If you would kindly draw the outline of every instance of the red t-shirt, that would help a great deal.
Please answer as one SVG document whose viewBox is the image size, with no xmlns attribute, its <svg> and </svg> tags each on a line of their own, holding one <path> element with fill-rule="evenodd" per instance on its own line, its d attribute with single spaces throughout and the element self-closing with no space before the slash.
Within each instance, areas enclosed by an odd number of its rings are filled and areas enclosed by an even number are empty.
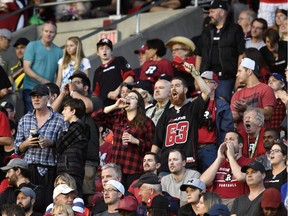
<svg viewBox="0 0 288 216">
<path fill-rule="evenodd" d="M 0 137 L 11 137 L 11 134 L 9 121 L 7 116 L 2 112 L 0 112 Z"/>
</svg>

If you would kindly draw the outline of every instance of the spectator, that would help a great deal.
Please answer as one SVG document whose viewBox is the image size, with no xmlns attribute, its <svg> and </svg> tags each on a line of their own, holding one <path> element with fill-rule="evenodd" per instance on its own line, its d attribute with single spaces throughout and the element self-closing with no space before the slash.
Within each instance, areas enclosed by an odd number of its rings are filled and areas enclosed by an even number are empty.
<svg viewBox="0 0 288 216">
<path fill-rule="evenodd" d="M 206 215 L 207 212 L 216 204 L 222 204 L 222 201 L 219 195 L 213 192 L 206 192 L 201 195 L 199 201 L 197 205 L 197 215 L 202 216 Z"/>
<path fill-rule="evenodd" d="M 251 40 L 251 27 L 252 21 L 256 18 L 256 14 L 253 10 L 249 9 L 245 9 L 247 10 L 243 10 L 239 15 L 237 23 L 241 26 L 244 33 L 245 42 L 246 41 Z"/>
<path fill-rule="evenodd" d="M 1 215 L 4 216 L 25 216 L 25 212 L 24 211 L 20 206 L 15 203 L 9 204 L 11 203 L 7 203 L 4 205 L 3 206 L 1 210 Z"/>
<path fill-rule="evenodd" d="M 197 210 L 197 205 L 202 194 L 205 193 L 206 189 L 205 183 L 200 180 L 196 178 L 192 178 L 188 180 L 187 183 L 182 184 L 180 188 L 181 191 L 185 191 L 187 196 L 187 201 L 188 203 L 181 207 L 178 212 L 178 216 L 196 216 Z"/>
<path fill-rule="evenodd" d="M 58 62 L 58 70 L 56 83 L 59 87 L 59 88 L 63 87 L 70 81 L 70 77 L 72 76 L 75 71 L 82 72 L 84 72 L 89 78 L 89 72 L 91 67 L 90 62 L 84 55 L 82 43 L 79 37 L 72 37 L 68 38 L 65 45 L 65 49 L 63 57 Z"/>
<path fill-rule="evenodd" d="M 216 204 L 212 206 L 208 212 L 208 215 L 211 216 L 230 216 L 230 214 L 229 210 L 227 206 L 223 204 Z"/>
<path fill-rule="evenodd" d="M 10 92 L 10 89 L 12 86 L 6 72 L 7 70 L 7 62 L 1 55 L 0 57 L 0 98 L 2 98 Z M 0 51 L 5 51 L 7 50 L 12 39 L 12 34 L 9 30 L 5 29 L 0 29 Z"/>
<path fill-rule="evenodd" d="M 149 199 L 149 200 L 147 204 L 147 215 L 152 216 L 160 216 L 158 215 L 164 216 L 168 216 L 170 215 L 169 202 L 165 196 L 161 195 L 157 195 Z"/>
<path fill-rule="evenodd" d="M 120 199 L 118 203 L 118 206 L 116 210 L 118 211 L 119 216 L 136 216 L 137 214 L 137 200 L 132 196 L 124 196 L 124 198 Z"/>
<path fill-rule="evenodd" d="M 174 9 L 184 8 L 190 4 L 190 2 L 186 0 L 166 0 L 164 1 L 158 5 L 151 8 L 150 11 L 151 12 L 164 11 Z M 147 2 L 151 2 L 150 0 L 146 0 Z"/>
<path fill-rule="evenodd" d="M 195 64 L 196 57 L 194 55 L 195 48 L 196 48 L 194 43 L 189 39 L 185 37 L 181 36 L 177 36 L 172 38 L 166 43 L 166 47 L 170 49 L 172 56 L 174 60 L 173 63 L 174 73 L 174 77 L 180 77 L 186 80 L 188 84 L 189 88 L 189 94 L 191 94 L 194 90 L 194 78 L 188 73 L 186 71 L 182 63 L 183 61 L 187 62 L 190 64 Z M 176 57 L 176 60 L 179 56 L 181 60 L 181 62 L 174 61 Z"/>
<path fill-rule="evenodd" d="M 265 170 L 264 166 L 260 163 L 256 161 L 254 161 L 245 166 L 243 166 L 240 171 L 246 174 L 246 182 L 249 188 L 249 194 L 246 194 L 239 197 L 234 200 L 233 205 L 231 211 L 231 216 L 242 215 L 260 215 L 260 208 L 259 208 L 262 197 L 263 192 L 265 189 L 263 182 L 265 177 Z"/>
<path fill-rule="evenodd" d="M 10 129 L 8 116 L 0 109 L 0 129 L 1 127 L 0 134 L 0 148 L 2 152 L 2 157 L 3 155 L 4 148 L 8 148 L 12 146 L 13 144 L 13 140 L 11 136 L 11 131 Z M 3 157 L 2 158 L 2 160 L 0 160 L 0 166 L 3 166 Z M 2 178 L 0 180 L 1 182 L 3 179 L 3 175 Z M 5 109 L 1 107 L 3 109 L 6 111 Z"/>
<path fill-rule="evenodd" d="M 280 191 L 274 188 L 268 188 L 270 189 L 266 189 L 263 193 L 261 203 L 260 216 L 286 216 L 287 214 L 287 210 L 284 206 L 284 205 L 281 201 L 281 196 Z"/>
<path fill-rule="evenodd" d="M 100 163 L 98 168 L 98 172 L 99 170 L 101 175 L 101 173 L 102 166 L 111 162 L 111 157 L 112 147 L 113 147 L 112 143 L 105 141 L 105 137 L 109 134 L 109 129 L 100 125 L 99 128 L 99 145 L 100 145 L 99 149 L 99 153 Z"/>
<path fill-rule="evenodd" d="M 46 83 L 45 85 L 49 88 L 50 92 L 49 105 L 49 106 L 53 106 L 52 105 L 56 99 L 60 94 L 60 90 L 58 86 L 54 83 Z"/>
<path fill-rule="evenodd" d="M 157 39 L 151 39 L 146 41 L 147 48 L 145 52 L 146 52 L 147 57 L 149 60 L 144 63 L 141 68 L 140 79 L 141 80 L 148 80 L 154 83 L 158 80 L 161 75 L 164 74 L 169 75 L 171 78 L 173 75 L 173 70 L 172 63 L 168 60 L 162 57 L 166 54 L 166 48 L 164 43 L 161 39 L 155 38 Z"/>
<path fill-rule="evenodd" d="M 288 15 L 287 10 L 283 9 L 277 9 L 275 12 L 275 23 L 273 27 L 274 29 L 279 31 L 280 34 L 280 27 L 282 24 L 284 20 L 285 19 L 286 19 Z"/>
<path fill-rule="evenodd" d="M 253 20 L 251 24 L 251 40 L 249 40 L 245 42 L 245 47 L 248 48 L 255 48 L 258 50 L 265 46 L 265 42 L 263 40 L 263 33 L 267 30 L 268 26 L 267 25 L 267 21 L 261 18 L 257 18 Z"/>
<path fill-rule="evenodd" d="M 25 74 L 23 67 L 23 60 L 24 54 L 26 47 L 30 41 L 28 39 L 24 38 L 19 38 L 14 44 L 13 46 L 15 49 L 16 56 L 18 60 L 17 64 L 11 67 L 9 72 L 9 76 L 10 80 L 13 85 L 13 89 L 17 91 L 23 88 L 23 82 Z"/>
<path fill-rule="evenodd" d="M 72 2 L 74 3 L 62 4 L 64 3 L 56 5 L 55 12 L 56 20 L 59 21 L 65 22 L 66 21 L 80 20 L 86 17 L 88 13 L 90 8 L 87 8 L 88 5 L 87 4 L 85 5 L 81 2 Z M 63 0 L 57 0 L 57 2 L 61 2 Z"/>
<path fill-rule="evenodd" d="M 185 168 L 186 162 L 186 157 L 185 153 L 180 150 L 174 149 L 169 152 L 168 161 L 169 171 L 170 169 L 171 174 L 165 175 L 167 176 L 162 177 L 161 182 L 162 190 L 167 192 L 172 196 L 180 199 L 180 206 L 187 204 L 187 197 L 185 193 L 180 190 L 180 188 L 183 182 L 187 182 L 188 180 L 189 179 L 194 178 L 198 178 L 200 177 L 200 173 L 194 170 L 190 170 Z"/>
<path fill-rule="evenodd" d="M 69 205 L 65 205 L 59 204 L 60 205 L 55 205 L 52 210 L 52 215 L 59 215 L 74 216 L 74 214 L 73 210 Z"/>
<path fill-rule="evenodd" d="M 143 170 L 142 162 L 145 153 L 151 149 L 153 135 L 155 126 L 151 119 L 145 116 L 144 106 L 144 102 L 140 94 L 136 91 L 132 90 L 127 97 L 118 99 L 115 104 L 104 108 L 104 112 L 98 113 L 95 117 L 96 122 L 111 129 L 114 134 L 114 138 L 111 161 L 118 164 L 122 169 L 123 176 L 122 181 L 123 184 L 127 189 L 135 179 L 139 178 Z M 124 113 L 116 112 L 120 109 L 124 109 Z"/>
<path fill-rule="evenodd" d="M 17 125 L 18 123 L 15 118 L 16 111 L 14 105 L 11 103 L 7 101 L 3 101 L 2 103 L 1 101 L 1 107 L 2 107 L 7 111 L 8 115 L 8 119 L 16 123 Z"/>
<path fill-rule="evenodd" d="M 264 184 L 265 188 L 270 188 L 272 187 L 277 189 L 280 191 L 283 184 L 287 183 L 287 168 L 286 164 L 287 158 L 287 146 L 283 143 L 274 141 L 274 143 L 271 148 L 270 151 L 269 158 L 268 158 L 271 164 L 272 168 L 271 170 L 266 170 L 266 175 L 264 180 Z"/>
<path fill-rule="evenodd" d="M 240 131 L 243 127 L 243 123 L 244 117 L 242 121 L 243 114 L 248 107 L 257 107 L 264 114 L 265 120 L 265 127 L 270 127 L 270 120 L 276 103 L 276 99 L 273 92 L 273 89 L 266 84 L 259 81 L 258 77 L 260 76 L 259 71 L 259 67 L 255 61 L 251 59 L 246 57 L 242 61 L 238 68 L 237 77 L 238 81 L 242 84 L 246 84 L 246 86 L 234 94 L 231 101 L 231 108 L 234 121 L 237 123 L 237 130 Z M 257 94 L 254 93 L 257 92 Z"/>
<path fill-rule="evenodd" d="M 198 130 L 198 148 L 197 152 L 199 163 L 198 169 L 201 174 L 213 163 L 216 158 L 218 146 L 224 141 L 225 133 L 234 129 L 234 124 L 231 110 L 228 102 L 222 97 L 216 99 L 215 93 L 218 87 L 219 82 L 218 77 L 216 73 L 211 71 L 206 71 L 201 74 L 201 76 L 210 88 L 210 100 L 207 108 L 200 122 L 200 126 Z"/>
<path fill-rule="evenodd" d="M 42 214 L 38 213 L 33 211 L 33 207 L 36 200 L 36 195 L 34 191 L 31 188 L 27 187 L 23 187 L 17 190 L 16 191 L 16 204 L 20 206 L 25 212 L 25 216 L 42 216 Z"/>
<path fill-rule="evenodd" d="M 186 97 L 186 95 L 188 88 L 186 81 L 180 78 L 173 78 L 171 82 L 171 90 L 170 88 L 171 97 L 170 102 L 175 106 L 163 113 L 163 114 L 158 122 L 156 129 L 151 151 L 157 153 L 160 149 L 162 155 L 160 172 L 165 175 L 165 173 L 169 172 L 168 165 L 168 156 L 171 149 L 179 149 L 185 152 L 188 158 L 184 158 L 186 162 L 186 168 L 196 168 L 196 149 L 198 137 L 198 123 L 206 108 L 209 97 L 210 90 L 208 86 L 201 77 L 198 71 L 195 70 L 194 66 L 187 63 L 183 63 L 186 69 L 194 78 L 198 83 L 202 92 L 194 101 L 190 102 Z M 176 130 L 180 132 L 181 127 L 181 134 L 176 134 Z"/>
<path fill-rule="evenodd" d="M 288 42 L 288 18 L 284 19 L 281 25 L 279 31 L 280 29 L 280 38 L 281 36 L 280 40 Z"/>
<path fill-rule="evenodd" d="M 139 65 L 141 67 L 134 69 L 135 76 L 135 80 L 136 82 L 139 81 L 140 77 L 141 68 L 144 63 L 150 59 L 148 58 L 146 53 L 147 47 L 147 45 L 145 44 L 141 46 L 140 49 L 135 50 L 134 53 L 138 55 Z"/>
<path fill-rule="evenodd" d="M 280 134 L 278 130 L 276 129 L 270 128 L 266 128 L 263 137 L 263 147 L 265 148 L 266 152 L 266 154 L 264 154 L 255 158 L 255 160 L 263 164 L 265 168 L 265 170 L 270 170 L 272 169 L 271 164 L 269 160 L 270 150 L 275 141 L 280 139 Z"/>
<path fill-rule="evenodd" d="M 39 84 L 43 84 L 55 81 L 55 77 L 57 70 L 59 60 L 63 54 L 61 48 L 55 45 L 53 41 L 57 33 L 57 27 L 55 23 L 51 22 L 47 22 L 42 26 L 41 36 L 41 40 L 34 41 L 29 43 L 25 50 L 24 57 L 23 67 L 26 74 L 23 84 L 23 92 L 24 110 L 25 114 L 33 109 L 31 101 L 30 95 L 32 88 Z"/>
<path fill-rule="evenodd" d="M 7 187 L 5 191 L 1 193 L 0 200 L 0 206 L 1 206 L 6 203 L 16 203 L 16 194 L 13 192 L 17 189 L 20 189 L 24 187 L 28 187 L 32 189 L 37 195 L 37 198 L 33 206 L 33 210 L 37 212 L 43 213 L 45 209 L 45 193 L 44 195 L 45 189 L 41 186 L 32 184 L 30 180 L 30 171 L 28 167 L 28 164 L 23 160 L 19 158 L 13 158 L 15 159 L 11 159 L 7 165 L 3 167 L 1 167 L 1 170 L 6 172 L 6 178 L 8 179 L 9 185 L 12 187 Z"/>
<path fill-rule="evenodd" d="M 284 103 L 283 103 L 281 99 L 278 95 L 285 91 L 285 84 L 286 82 L 283 76 L 277 73 L 272 73 L 268 80 L 268 85 L 273 89 L 276 99 L 275 109 L 274 110 L 271 117 L 271 128 L 275 128 L 279 130 L 281 129 L 281 124 L 283 121 L 286 115 L 286 107 Z"/>
<path fill-rule="evenodd" d="M 119 96 L 121 98 L 125 98 L 131 90 L 128 86 L 128 84 L 124 82 L 123 82 L 120 87 L 120 91 Z"/>
<path fill-rule="evenodd" d="M 152 107 L 146 111 L 146 116 L 147 116 L 153 121 L 156 126 L 158 122 L 164 111 L 169 109 L 171 106 L 171 104 L 169 100 L 170 98 L 170 94 L 171 82 L 165 79 L 161 79 L 161 78 L 155 83 L 154 88 L 154 99 L 155 99 L 157 103 Z"/>
<path fill-rule="evenodd" d="M 99 216 L 114 215 L 118 215 L 118 210 L 117 210 L 120 199 L 124 196 L 125 192 L 124 186 L 119 182 L 114 180 L 110 180 L 105 184 L 104 188 L 103 193 L 104 200 L 108 207 L 108 210 L 105 211 L 101 213 L 96 214 L 95 216 Z"/>
<path fill-rule="evenodd" d="M 276 72 L 282 75 L 283 76 L 285 76 L 285 70 L 287 67 L 287 42 L 285 41 L 280 41 L 280 37 L 278 31 L 270 28 L 265 31 L 263 37 L 266 44 L 266 46 L 261 48 L 260 51 L 264 60 L 268 67 L 271 73 Z"/>
<path fill-rule="evenodd" d="M 207 187 L 211 187 L 211 191 L 215 192 L 222 198 L 224 203 L 231 209 L 233 201 L 236 197 L 246 194 L 248 191 L 247 185 L 245 183 L 245 175 L 241 173 L 241 167 L 247 164 L 252 161 L 242 155 L 243 143 L 243 137 L 237 132 L 227 132 L 225 136 L 225 140 L 220 146 L 218 150 L 217 158 L 207 170 L 202 174 L 200 178 L 207 186 Z"/>
<path fill-rule="evenodd" d="M 78 195 L 81 197 L 83 196 L 82 188 L 85 172 L 85 164 L 86 160 L 85 156 L 86 154 L 89 137 L 89 130 L 88 126 L 84 124 L 81 120 L 85 113 L 85 106 L 84 102 L 80 99 L 76 99 L 72 98 L 65 103 L 62 113 L 65 122 L 69 122 L 69 127 L 67 131 L 63 131 L 60 135 L 55 144 L 58 155 L 57 162 L 57 175 L 65 172 L 69 174 L 74 178 L 76 182 Z"/>
<path fill-rule="evenodd" d="M 34 87 L 30 93 L 32 100 L 34 110 L 24 115 L 20 120 L 18 126 L 17 134 L 15 142 L 15 153 L 20 154 L 24 154 L 24 159 L 28 164 L 29 168 L 31 171 L 31 181 L 36 184 L 41 185 L 46 189 L 47 202 L 50 202 L 48 197 L 52 197 L 53 185 L 53 181 L 56 176 L 56 166 L 55 143 L 65 126 L 63 118 L 60 114 L 53 111 L 52 108 L 48 107 L 49 95 L 50 95 L 48 87 L 40 84 Z M 32 137 L 32 130 L 34 130 L 33 135 L 35 137 Z M 42 154 L 42 158 L 38 156 Z"/>
<path fill-rule="evenodd" d="M 196 57 L 196 69 L 200 69 L 200 72 L 207 71 L 213 71 L 217 73 L 219 80 L 219 85 L 216 92 L 216 97 L 222 96 L 223 97 L 230 101 L 232 96 L 232 91 L 234 87 L 235 79 L 238 65 L 242 58 L 245 46 L 245 43 L 243 31 L 240 26 L 229 21 L 227 17 L 228 13 L 228 6 L 226 1 L 216 0 L 210 5 L 209 16 L 211 19 L 210 23 L 211 25 L 203 30 L 201 37 L 195 51 Z"/>
<path fill-rule="evenodd" d="M 134 81 L 134 73 L 126 59 L 122 56 L 116 57 L 113 56 L 113 45 L 111 41 L 106 38 L 102 38 L 97 44 L 97 54 L 100 58 L 102 64 L 95 70 L 93 82 L 93 90 L 94 88 L 93 94 L 101 98 L 104 106 L 112 105 L 115 101 L 114 100 L 118 97 L 121 83 L 124 82 L 128 83 Z"/>
</svg>

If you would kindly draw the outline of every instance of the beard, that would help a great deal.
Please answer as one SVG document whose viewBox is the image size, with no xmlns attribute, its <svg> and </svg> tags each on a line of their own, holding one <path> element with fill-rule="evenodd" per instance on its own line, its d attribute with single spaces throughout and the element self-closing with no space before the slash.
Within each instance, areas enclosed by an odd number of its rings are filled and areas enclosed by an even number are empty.
<svg viewBox="0 0 288 216">
<path fill-rule="evenodd" d="M 21 205 L 17 204 L 25 211 L 23 212 L 26 212 L 30 211 L 32 205 L 30 201 L 29 204 L 25 206 L 24 207 L 21 203 Z"/>
<path fill-rule="evenodd" d="M 171 104 L 178 106 L 180 106 L 184 103 L 185 99 L 185 94 L 186 93 L 182 92 L 178 94 L 176 98 L 172 98 L 174 97 L 172 95 L 170 99 Z"/>
</svg>

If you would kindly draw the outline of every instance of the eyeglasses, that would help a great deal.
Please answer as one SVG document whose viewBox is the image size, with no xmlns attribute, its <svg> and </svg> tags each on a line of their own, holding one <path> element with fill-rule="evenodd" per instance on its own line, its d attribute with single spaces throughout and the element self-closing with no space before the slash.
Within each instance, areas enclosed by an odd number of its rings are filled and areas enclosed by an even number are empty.
<svg viewBox="0 0 288 216">
<path fill-rule="evenodd" d="M 282 152 L 282 150 L 280 149 L 271 149 L 269 152 L 270 154 L 275 153 Z"/>
<path fill-rule="evenodd" d="M 118 190 L 111 188 L 107 188 L 109 189 L 105 189 L 101 192 L 103 193 L 108 192 L 109 193 L 113 191 L 118 192 Z"/>
<path fill-rule="evenodd" d="M 187 50 L 184 48 L 174 48 L 176 49 L 171 49 L 171 53 L 172 52 L 176 51 L 175 52 L 182 50 Z"/>
<path fill-rule="evenodd" d="M 132 100 L 130 99 L 134 100 L 137 100 L 138 102 L 138 98 L 134 96 L 126 96 L 125 99 L 128 100 Z"/>
</svg>

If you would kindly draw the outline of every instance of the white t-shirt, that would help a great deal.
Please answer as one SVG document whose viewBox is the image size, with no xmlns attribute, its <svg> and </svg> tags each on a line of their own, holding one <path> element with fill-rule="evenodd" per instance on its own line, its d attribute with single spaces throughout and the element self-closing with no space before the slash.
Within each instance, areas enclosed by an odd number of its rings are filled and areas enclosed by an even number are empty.
<svg viewBox="0 0 288 216">
<path fill-rule="evenodd" d="M 63 86 L 70 81 L 69 78 L 75 71 L 73 67 L 75 63 L 74 61 L 70 61 L 66 68 L 63 69 L 62 74 L 62 79 L 61 86 Z M 80 71 L 85 72 L 86 70 L 91 68 L 91 66 L 90 62 L 87 58 L 83 58 L 80 64 L 79 72 Z M 63 61 L 63 58 L 62 58 L 58 61 L 58 65 L 61 65 Z"/>
</svg>

